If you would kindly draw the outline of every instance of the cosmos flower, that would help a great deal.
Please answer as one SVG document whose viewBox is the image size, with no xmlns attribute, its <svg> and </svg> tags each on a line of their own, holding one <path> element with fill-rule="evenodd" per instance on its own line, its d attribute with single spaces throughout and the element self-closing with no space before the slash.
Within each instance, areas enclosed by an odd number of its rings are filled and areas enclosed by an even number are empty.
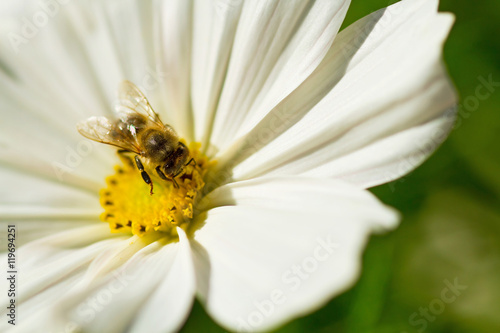
<svg viewBox="0 0 500 333">
<path fill-rule="evenodd" d="M 245 331 L 266 330 L 313 311 L 354 284 L 359 275 L 361 254 L 370 234 L 392 229 L 398 224 L 398 213 L 381 203 L 366 189 L 402 177 L 424 161 L 445 138 L 453 126 L 455 93 L 442 62 L 442 48 L 454 16 L 437 12 L 438 1 L 406 0 L 376 12 L 338 32 L 349 5 L 349 0 L 287 1 L 234 1 L 53 0 L 45 2 L 17 1 L 1 6 L 0 76 L 1 228 L 3 245 L 9 224 L 16 230 L 16 295 L 7 297 L 8 281 L 1 279 L 1 331 L 14 328 L 7 321 L 11 299 L 15 299 L 16 327 L 20 331 L 73 331 L 80 328 L 87 332 L 165 332 L 178 330 L 189 315 L 195 295 L 215 321 L 227 329 Z M 86 140 L 76 131 L 75 124 L 93 116 L 113 117 L 116 87 L 126 78 L 140 87 L 163 122 L 171 125 L 189 147 L 195 162 L 178 178 L 179 188 L 154 176 L 155 194 L 151 195 L 138 170 L 119 159 L 114 148 Z M 1 258 L 2 266 L 9 260 L 5 252 Z"/>
</svg>

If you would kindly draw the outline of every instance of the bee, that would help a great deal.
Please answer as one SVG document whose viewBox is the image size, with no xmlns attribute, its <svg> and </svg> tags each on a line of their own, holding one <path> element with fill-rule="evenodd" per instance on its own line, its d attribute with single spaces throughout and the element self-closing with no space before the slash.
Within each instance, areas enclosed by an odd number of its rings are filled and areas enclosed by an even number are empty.
<svg viewBox="0 0 500 333">
<path fill-rule="evenodd" d="M 116 119 L 109 119 L 105 117 L 92 117 L 81 123 L 77 124 L 77 130 L 86 138 L 102 143 L 118 147 L 118 154 L 129 160 L 133 166 L 132 160 L 127 154 L 131 153 L 135 154 L 135 163 L 145 183 L 150 185 L 150 195 L 153 195 L 153 183 L 150 176 L 145 169 L 143 162 L 157 173 L 163 180 L 172 182 L 176 188 L 180 187 L 174 179 L 181 174 L 184 168 L 193 162 L 197 164 L 193 158 L 188 161 L 190 153 L 186 145 L 179 140 L 179 136 L 172 127 L 162 122 L 157 114 L 153 109 L 145 96 L 136 85 L 129 81 L 122 81 L 118 90 L 118 104 L 116 108 L 117 114 Z"/>
</svg>

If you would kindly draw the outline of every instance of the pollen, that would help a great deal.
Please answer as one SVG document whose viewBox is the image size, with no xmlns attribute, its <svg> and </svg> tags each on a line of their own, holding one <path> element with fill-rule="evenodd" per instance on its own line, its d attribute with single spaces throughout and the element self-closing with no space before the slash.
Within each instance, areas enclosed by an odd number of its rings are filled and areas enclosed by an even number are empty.
<svg viewBox="0 0 500 333">
<path fill-rule="evenodd" d="M 154 194 L 150 195 L 149 186 L 144 182 L 138 169 L 131 163 L 115 166 L 115 173 L 106 178 L 107 187 L 100 191 L 100 202 L 105 211 L 101 215 L 101 221 L 108 222 L 112 233 L 127 233 L 140 236 L 153 235 L 160 237 L 177 237 L 176 227 L 186 228 L 195 214 L 194 209 L 205 185 L 204 178 L 207 171 L 214 162 L 210 160 L 200 152 L 201 144 L 192 142 L 189 146 L 190 156 L 197 163 L 191 163 L 185 167 L 182 173 L 175 178 L 178 188 L 171 182 L 154 175 L 153 171 L 147 170 L 154 184 Z"/>
</svg>

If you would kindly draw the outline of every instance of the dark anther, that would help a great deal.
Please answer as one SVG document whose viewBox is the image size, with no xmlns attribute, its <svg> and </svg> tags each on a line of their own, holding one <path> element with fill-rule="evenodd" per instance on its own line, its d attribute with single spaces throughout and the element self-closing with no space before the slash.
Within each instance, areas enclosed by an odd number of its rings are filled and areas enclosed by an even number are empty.
<svg viewBox="0 0 500 333">
<path fill-rule="evenodd" d="M 105 205 L 113 205 L 113 202 L 111 201 L 107 201 L 106 200 Z"/>
<path fill-rule="evenodd" d="M 126 226 L 131 227 L 132 223 L 133 222 L 129 220 L 126 225 Z"/>
<path fill-rule="evenodd" d="M 115 226 L 116 229 L 119 229 L 123 227 L 123 225 L 118 223 L 116 223 Z"/>
<path fill-rule="evenodd" d="M 144 226 L 140 226 L 140 232 L 145 232 L 146 227 Z"/>
</svg>

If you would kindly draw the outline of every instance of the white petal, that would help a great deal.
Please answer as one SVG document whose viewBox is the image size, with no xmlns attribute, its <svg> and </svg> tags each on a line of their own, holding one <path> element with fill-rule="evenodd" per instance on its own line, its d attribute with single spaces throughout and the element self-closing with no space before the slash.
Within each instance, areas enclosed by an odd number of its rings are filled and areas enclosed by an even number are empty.
<svg viewBox="0 0 500 333">
<path fill-rule="evenodd" d="M 9 36 L 2 44 L 2 57 L 11 68 L 15 76 L 33 92 L 38 93 L 54 106 L 64 106 L 71 111 L 77 111 L 81 114 L 97 113 L 102 115 L 110 107 L 109 102 L 114 101 L 115 91 L 119 80 L 126 78 L 140 84 L 147 75 L 154 59 L 153 52 L 151 9 L 151 2 L 134 0 L 104 1 L 93 1 L 41 4 L 37 1 L 30 0 L 24 2 L 24 12 L 22 17 L 11 17 L 11 21 L 17 24 L 11 29 Z M 26 39 L 16 43 L 12 33 Z"/>
<path fill-rule="evenodd" d="M 121 238 L 97 242 L 97 238 L 90 246 L 79 248 L 81 241 L 70 238 L 70 234 L 59 233 L 60 239 L 45 239 L 21 248 L 19 252 L 19 262 L 23 264 L 18 270 L 23 273 L 19 276 L 23 291 L 17 298 L 18 303 L 23 313 L 22 321 L 27 332 L 37 330 L 37 323 L 48 326 L 47 331 L 59 331 L 58 325 L 71 324 L 75 327 L 82 322 L 68 316 L 68 312 L 79 306 L 76 310 L 80 318 L 89 315 L 86 306 L 95 306 L 96 299 L 90 299 L 89 295 L 96 291 L 101 290 L 103 285 L 107 286 L 111 291 L 116 292 L 117 285 L 123 289 L 128 282 L 132 285 L 131 273 L 137 272 L 142 260 L 146 263 L 151 263 L 146 257 L 161 248 L 161 244 L 154 244 L 145 247 L 145 243 L 140 241 Z M 88 240 L 91 235 L 96 238 L 96 230 L 88 236 L 83 230 L 79 233 L 82 238 Z M 97 306 L 103 306 L 100 294 L 97 299 Z M 152 266 L 144 265 L 146 269 L 152 270 Z M 26 258 L 28 247 L 31 252 Z M 52 319 L 45 322 L 43 317 Z M 127 262 L 127 266 L 119 266 Z M 92 308 L 98 312 L 102 310 Z M 132 271 L 123 271 L 128 268 Z"/>
<path fill-rule="evenodd" d="M 194 298 L 196 287 L 193 263 L 189 246 L 189 242 L 183 230 L 177 227 L 180 238 L 179 244 L 167 245 L 172 247 L 176 246 L 178 252 L 174 260 L 169 266 L 167 272 L 161 275 L 162 280 L 154 291 L 149 299 L 145 302 L 131 327 L 130 332 L 149 332 L 154 333 L 173 332 L 178 330 L 187 317 L 191 308 Z M 160 264 L 166 266 L 165 261 Z"/>
<path fill-rule="evenodd" d="M 18 263 L 18 270 L 22 273 L 20 277 L 20 283 L 23 287 L 23 293 L 18 297 L 18 301 L 32 303 L 37 307 L 40 300 L 39 295 L 48 288 L 52 288 L 64 281 L 83 271 L 85 272 L 78 281 L 80 285 L 86 285 L 124 262 L 139 248 L 127 238 L 119 235 L 110 235 L 109 227 L 102 223 L 96 225 L 79 228 L 61 232 L 55 232 L 50 236 L 42 238 L 20 247 L 17 251 Z M 35 297 L 39 301 L 33 300 Z M 113 237 L 117 239 L 108 239 Z"/>
<path fill-rule="evenodd" d="M 79 272 L 44 291 L 29 301 L 18 305 L 17 319 L 16 326 L 12 326 L 5 321 L 0 322 L 0 332 L 30 333 L 34 331 L 49 332 L 71 332 L 76 327 L 74 323 L 61 321 L 61 318 L 56 316 L 53 311 L 53 307 L 69 289 L 73 287 L 83 273 Z M 6 314 L 1 313 L 3 317 Z"/>
<path fill-rule="evenodd" d="M 225 149 L 243 124 L 260 119 L 282 99 L 297 87 L 319 64 L 333 41 L 342 22 L 350 2 L 346 0 L 326 0 L 322 1 L 253 1 L 245 2 L 237 30 L 229 64 L 214 123 L 212 142 L 220 149 Z"/>
<path fill-rule="evenodd" d="M 111 168 L 112 163 L 116 162 L 116 157 L 110 151 L 95 149 L 98 145 L 82 137 L 76 130 L 75 123 L 86 118 L 72 112 L 69 108 L 44 101 L 26 86 L 13 83 L 11 79 L 0 80 L 1 87 L 0 94 L 0 105 L 3 120 L 0 124 L 0 166 L 22 172 L 26 172 L 36 174 L 44 178 L 80 187 L 94 191 L 99 189 L 104 176 L 105 167 Z"/>
<path fill-rule="evenodd" d="M 95 2 L 94 10 L 102 11 L 107 27 L 100 27 L 103 31 L 107 28 L 118 59 L 117 65 L 121 66 L 124 77 L 117 79 L 127 79 L 134 82 L 145 90 L 146 93 L 153 88 L 144 84 L 151 73 L 151 70 L 155 71 L 154 62 L 154 48 L 153 31 L 154 15 L 152 1 L 128 0 L 117 0 L 105 1 L 99 0 Z M 116 89 L 116 85 L 109 88 Z M 91 17 L 95 17 L 93 12 Z"/>
<path fill-rule="evenodd" d="M 115 238 L 120 237 L 110 235 L 109 227 L 102 223 L 92 225 L 92 224 L 80 227 L 74 226 L 65 230 L 58 231 L 55 227 L 49 235 L 50 236 L 41 237 L 24 245 L 24 235 L 22 229 L 14 223 L 16 231 L 17 255 L 18 259 L 17 264 L 23 273 L 22 279 L 26 278 L 30 285 L 23 289 L 22 299 L 29 298 L 47 285 L 53 284 L 60 279 L 63 279 L 68 273 L 70 276 L 77 267 L 87 264 L 89 260 L 93 260 L 101 254 L 105 249 L 109 249 L 117 240 L 107 240 L 111 237 Z M 5 252 L 1 255 L 1 259 L 6 261 L 7 253 Z M 75 257 L 86 258 L 76 262 L 74 260 Z M 53 269 L 49 271 L 44 269 L 52 265 Z M 6 235 L 2 233 L 2 237 L 6 240 Z M 29 277 L 37 277 L 35 280 Z M 6 224 L 2 224 L 6 229 Z"/>
<path fill-rule="evenodd" d="M 18 87 L 25 95 L 29 94 L 32 99 L 36 98 L 47 105 L 52 107 L 52 112 L 61 112 L 60 117 L 68 118 L 74 116 L 88 114 L 92 112 L 102 113 L 106 108 L 106 103 L 99 91 L 94 69 L 89 63 L 88 54 L 88 49 L 82 49 L 83 43 L 80 39 L 79 23 L 89 24 L 90 8 L 81 2 L 62 5 L 56 3 L 48 8 L 34 1 L 24 1 L 24 11 L 21 17 L 11 17 L 9 21 L 16 22 L 9 34 L 9 38 L 0 44 L 0 57 L 10 69 Z M 108 50 L 95 45 L 94 53 Z M 74 12 L 79 14 L 75 17 L 71 17 Z M 87 32 L 93 28 L 87 27 Z M 64 115 L 63 110 L 67 111 Z"/>
<path fill-rule="evenodd" d="M 22 291 L 15 297 L 23 316 L 23 324 L 29 322 L 41 312 L 53 311 L 53 306 L 60 300 L 62 295 L 67 293 L 82 281 L 89 263 L 101 254 L 119 245 L 124 244 L 121 239 L 110 239 L 109 228 L 104 224 L 86 227 L 63 232 L 53 233 L 51 236 L 39 239 L 17 249 L 16 256 L 16 270 L 21 273 L 18 276 L 18 285 L 22 286 Z M 2 297 L 0 302 L 4 309 L 8 299 Z M 5 254 L 1 259 L 7 261 Z M 4 288 L 4 279 L 0 284 Z M 127 246 L 131 241 L 126 241 Z M 28 332 L 30 326 L 26 326 Z"/>
<path fill-rule="evenodd" d="M 451 130 L 454 123 L 454 117 L 450 118 L 444 116 L 377 141 L 342 157 L 330 163 L 321 164 L 303 174 L 308 175 L 320 176 L 328 174 L 364 188 L 375 186 L 397 179 L 407 174 L 425 161 L 428 157 L 446 138 Z"/>
<path fill-rule="evenodd" d="M 15 225 L 18 233 L 16 241 L 18 247 L 33 241 L 50 235 L 56 232 L 69 230 L 102 223 L 91 219 L 83 218 L 71 218 L 67 217 L 63 218 L 54 218 L 55 215 L 50 212 L 49 216 L 37 217 L 39 216 L 18 218 L 10 218 L 0 221 L 0 226 L 2 229 L 0 236 L 6 238 L 7 225 Z M 39 214 L 37 210 L 26 209 L 35 214 Z"/>
<path fill-rule="evenodd" d="M 2 205 L 9 206 L 8 209 L 14 212 L 21 206 L 28 206 L 33 210 L 47 210 L 55 208 L 66 209 L 76 209 L 94 211 L 99 210 L 98 193 L 99 187 L 93 192 L 88 192 L 81 189 L 70 186 L 65 182 L 51 181 L 30 174 L 20 173 L 16 171 L 3 168 L 0 171 L 0 180 L 3 190 L 0 196 L 0 201 Z M 32 165 L 33 170 L 40 166 L 38 165 Z M 56 179 L 54 170 L 51 171 Z M 29 211 L 24 213 L 30 215 Z M 9 217 L 7 214 L 2 216 Z"/>
<path fill-rule="evenodd" d="M 180 243 L 163 245 L 161 241 L 151 244 L 139 251 L 121 267 L 115 271 L 109 273 L 104 280 L 97 280 L 88 287 L 62 301 L 62 305 L 67 308 L 64 312 L 87 331 L 96 332 L 122 332 L 128 327 L 133 332 L 157 332 L 174 331 L 182 324 L 188 313 L 194 298 L 194 276 L 189 246 L 186 236 L 182 234 Z M 98 304 L 97 310 L 93 303 L 97 298 Z M 110 321 L 109 318 L 120 318 L 119 321 Z"/>
<path fill-rule="evenodd" d="M 151 7 L 150 2 L 129 0 L 125 1 L 96 1 L 63 3 L 52 2 L 48 4 L 35 1 L 24 1 L 22 17 L 10 17 L 8 21 L 13 22 L 8 39 L 0 41 L 0 61 L 8 70 L 0 72 L 0 106 L 4 120 L 0 126 L 0 142 L 3 151 L 0 162 L 14 168 L 33 172 L 43 177 L 73 183 L 77 186 L 85 186 L 92 191 L 99 188 L 112 163 L 116 163 L 116 157 L 104 148 L 94 149 L 95 144 L 91 144 L 77 133 L 74 125 L 92 115 L 111 114 L 118 81 L 126 77 L 141 86 L 151 74 L 153 58 Z M 31 36 L 18 45 L 13 45 L 12 36 L 26 36 L 30 30 Z"/>
<path fill-rule="evenodd" d="M 158 41 L 157 62 L 160 70 L 156 75 L 156 80 L 162 84 L 161 91 L 166 98 L 162 121 L 169 123 L 171 120 L 175 127 L 176 131 L 184 138 L 189 141 L 193 141 L 193 116 L 191 108 L 190 93 L 190 80 L 192 32 L 192 23 L 193 9 L 191 0 L 175 0 L 167 1 L 157 2 L 158 6 L 157 10 L 159 15 L 155 16 L 159 19 L 156 27 L 158 34 Z M 155 83 L 155 77 L 151 76 L 151 86 Z"/>
<path fill-rule="evenodd" d="M 211 130 L 214 115 L 226 73 L 238 22 L 244 1 L 211 1 L 199 0 L 194 2 L 191 83 L 192 104 L 195 120 L 195 137 L 197 141 L 207 140 Z"/>
<path fill-rule="evenodd" d="M 0 215 L 2 216 L 0 236 L 4 234 L 7 225 L 11 224 L 16 226 L 18 235 L 16 241 L 18 246 L 54 233 L 66 230 L 94 224 L 103 224 L 97 219 L 102 209 L 99 204 L 97 193 L 89 193 L 75 188 L 64 182 L 60 183 L 21 173 L 0 169 L 0 182 L 3 187 L 3 191 L 0 195 Z"/>
<path fill-rule="evenodd" d="M 418 152 L 420 161 L 431 153 L 444 138 L 454 118 L 453 106 L 456 102 L 456 96 L 441 62 L 442 46 L 453 21 L 452 15 L 436 13 L 437 1 L 406 0 L 370 15 L 352 25 L 340 33 L 322 64 L 305 82 L 276 108 L 221 159 L 234 162 L 252 156 L 234 168 L 234 179 L 245 179 L 264 174 L 298 174 L 345 178 L 363 187 L 371 186 L 389 181 L 388 173 L 395 177 L 401 176 L 400 166 L 394 163 L 394 155 L 400 155 L 400 160 L 415 159 L 414 155 Z M 363 161 L 358 174 L 346 174 L 345 164 L 337 166 L 337 161 L 363 148 L 364 154 L 351 162 Z M 387 160 L 381 158 L 381 153 L 376 147 L 391 147 L 392 152 Z M 431 149 L 417 151 L 416 147 L 423 145 L 430 140 L 435 141 Z M 405 146 L 397 144 L 402 136 L 414 140 Z M 373 172 L 372 168 L 379 168 L 380 173 Z M 386 140 L 385 146 L 377 141 Z"/>
<path fill-rule="evenodd" d="M 162 248 L 161 244 L 156 242 L 145 247 L 139 251 L 122 266 L 116 270 L 112 271 L 104 278 L 96 280 L 89 285 L 82 287 L 82 291 L 62 302 L 66 304 L 67 315 L 82 326 L 84 331 L 95 332 L 123 332 L 141 306 L 155 288 L 165 268 L 164 264 L 168 267 L 175 257 L 175 251 L 171 251 L 168 247 Z M 120 320 L 108 320 L 113 317 Z M 92 303 L 97 301 L 97 307 Z"/>
<path fill-rule="evenodd" d="M 148 243 L 141 239 L 141 237 L 135 235 L 131 237 L 118 234 L 122 242 L 113 247 L 109 247 L 106 251 L 101 252 L 91 263 L 85 273 L 84 279 L 82 279 L 80 288 L 85 290 L 87 286 L 95 285 L 95 281 L 98 281 L 107 274 L 127 263 L 129 259 L 147 247 Z M 143 251 L 147 252 L 150 250 L 145 250 Z"/>
<path fill-rule="evenodd" d="M 31 272 L 48 265 L 62 258 L 71 258 L 67 255 L 82 250 L 84 254 L 93 251 L 91 246 L 100 246 L 95 244 L 101 241 L 109 241 L 108 238 L 117 238 L 118 240 L 112 240 L 111 244 L 118 242 L 123 236 L 110 234 L 109 227 L 103 223 L 91 225 L 58 232 L 55 230 L 48 236 L 33 241 L 23 246 L 18 249 L 18 254 L 21 259 L 20 263 L 26 276 Z M 101 249 L 92 259 L 98 258 L 104 251 Z M 110 245 L 106 249 L 108 250 L 114 246 Z M 23 237 L 19 233 L 17 237 Z"/>
<path fill-rule="evenodd" d="M 359 272 L 361 253 L 368 236 L 372 231 L 393 228 L 397 223 L 397 214 L 383 205 L 370 193 L 335 180 L 297 177 L 263 178 L 226 185 L 212 192 L 204 202 L 201 209 L 208 209 L 203 227 L 196 231 L 192 245 L 198 284 L 198 292 L 208 312 L 222 325 L 231 330 L 264 331 L 293 318 L 315 310 L 335 295 L 339 294 L 353 284 Z M 299 269 L 303 273 L 293 273 Z"/>
<path fill-rule="evenodd" d="M 56 114 L 57 109 L 51 109 L 45 105 L 39 104 L 39 108 L 46 112 L 38 114 L 29 111 L 36 109 L 38 104 L 32 101 L 33 96 L 28 91 L 12 100 L 14 91 L 12 89 L 10 97 L 0 98 L 0 107 L 4 121 L 0 123 L 0 164 L 2 174 L 9 169 L 29 174 L 33 174 L 51 181 L 77 187 L 94 192 L 98 191 L 102 186 L 105 175 L 111 170 L 111 166 L 117 159 L 112 151 L 96 149 L 98 143 L 93 143 L 79 135 L 75 128 L 76 118 L 72 120 L 65 119 L 65 109 L 60 109 L 60 117 Z"/>
<path fill-rule="evenodd" d="M 27 251 L 23 251 L 19 258 L 20 261 L 25 260 L 29 265 L 22 264 L 19 269 L 22 273 L 19 282 L 23 290 L 17 299 L 18 302 L 23 302 L 35 296 L 42 291 L 71 277 L 80 270 L 84 270 L 99 254 L 119 244 L 120 239 L 110 239 L 96 242 L 85 247 L 76 249 L 67 249 L 61 248 L 55 249 L 40 247 L 36 250 L 40 253 L 33 253 L 32 250 L 27 258 Z M 38 262 L 34 263 L 33 257 L 38 258 Z M 29 258 L 29 261 L 24 259 Z"/>
</svg>

